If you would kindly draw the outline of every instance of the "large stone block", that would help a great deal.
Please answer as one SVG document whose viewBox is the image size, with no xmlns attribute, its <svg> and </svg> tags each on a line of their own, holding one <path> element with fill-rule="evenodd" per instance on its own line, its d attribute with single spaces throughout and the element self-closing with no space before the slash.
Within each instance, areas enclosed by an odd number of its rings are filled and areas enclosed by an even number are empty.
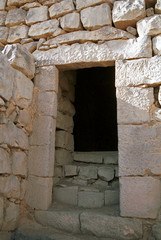
<svg viewBox="0 0 161 240">
<path fill-rule="evenodd" d="M 73 159 L 72 154 L 72 153 L 64 149 L 56 149 L 55 154 L 55 160 L 56 164 L 60 165 L 64 165 L 72 162 Z"/>
<path fill-rule="evenodd" d="M 7 177 L 0 176 L 0 192 L 2 195 L 3 193 L 5 197 L 10 198 L 14 198 L 19 199 L 20 197 L 20 182 L 18 178 L 18 177 L 12 175 Z"/>
<path fill-rule="evenodd" d="M 48 20 L 48 7 L 46 6 L 39 6 L 41 7 L 30 8 L 27 14 L 26 19 L 26 23 L 27 25 L 31 25 L 38 22 L 42 22 Z"/>
<path fill-rule="evenodd" d="M 47 210 L 51 203 L 52 199 L 52 190 L 53 180 L 54 179 L 45 177 L 46 178 L 31 176 L 29 176 L 28 181 L 28 183 L 26 193 L 26 202 L 30 207 L 34 209 Z"/>
<path fill-rule="evenodd" d="M 112 15 L 114 24 L 116 28 L 124 29 L 124 30 L 129 26 L 135 27 L 135 26 L 137 22 L 138 21 L 143 18 L 146 17 L 145 5 L 145 1 L 143 0 L 128 0 L 124 1 L 115 1 L 114 3 Z"/>
<path fill-rule="evenodd" d="M 114 2 L 114 0 L 76 0 L 76 9 L 80 11 L 82 9 L 92 6 L 103 3 L 108 3 L 111 7 Z"/>
<path fill-rule="evenodd" d="M 121 216 L 134 217 L 146 218 L 150 218 L 155 219 L 157 216 L 160 206 L 161 187 L 160 180 L 152 177 L 123 177 L 121 178 L 120 179 L 120 204 Z"/>
<path fill-rule="evenodd" d="M 57 186 L 54 188 L 53 195 L 53 200 L 56 200 L 66 204 L 73 205 L 75 205 L 76 206 L 78 202 L 78 186 L 69 186 L 61 187 Z"/>
<path fill-rule="evenodd" d="M 9 30 L 7 27 L 0 27 L 0 43 L 6 44 L 7 42 L 7 41 Z"/>
<path fill-rule="evenodd" d="M 0 11 L 5 9 L 6 4 L 7 0 L 1 0 L 0 5 Z"/>
<path fill-rule="evenodd" d="M 63 131 L 56 131 L 56 139 L 55 146 L 59 148 L 63 148 L 72 152 L 74 151 L 74 139 L 73 135 L 67 132 Z"/>
<path fill-rule="evenodd" d="M 98 175 L 102 180 L 107 181 L 111 181 L 114 177 L 114 169 L 111 167 L 99 167 L 98 170 Z"/>
<path fill-rule="evenodd" d="M 15 68 L 20 71 L 24 74 L 29 78 L 31 79 L 34 77 L 35 71 L 35 66 L 34 59 L 31 53 L 28 52 L 22 45 L 18 44 L 13 44 L 11 45 L 6 45 L 3 51 L 3 55 L 4 53 L 7 57 L 9 62 L 13 68 Z"/>
<path fill-rule="evenodd" d="M 105 193 L 105 205 L 107 206 L 116 205 L 114 204 L 119 204 L 119 189 L 112 190 L 110 189 L 111 190 L 106 190 Z"/>
<path fill-rule="evenodd" d="M 102 153 L 103 159 L 104 164 L 118 164 L 118 152 L 116 151 L 107 151 L 109 152 L 104 152 Z"/>
<path fill-rule="evenodd" d="M 153 88 L 125 87 L 120 87 L 122 88 L 117 88 L 116 92 L 117 100 L 117 121 L 119 124 L 124 123 L 140 123 L 149 122 L 150 120 L 150 110 L 154 101 L 154 99 Z"/>
<path fill-rule="evenodd" d="M 29 30 L 28 26 L 24 25 L 20 25 L 16 26 L 9 28 L 9 33 L 7 41 L 9 43 L 17 43 L 21 41 L 23 39 L 28 38 L 28 28 Z"/>
<path fill-rule="evenodd" d="M 63 1 L 53 4 L 49 9 L 49 13 L 51 18 L 57 18 L 62 16 L 73 11 L 75 9 L 74 6 L 73 1 L 71 0 L 63 0 Z"/>
<path fill-rule="evenodd" d="M 27 157 L 25 153 L 21 151 L 14 151 L 12 155 L 12 170 L 14 175 L 27 176 Z"/>
<path fill-rule="evenodd" d="M 154 174 L 159 175 L 161 174 L 161 164 L 160 160 L 161 156 L 160 150 L 161 140 L 161 125 L 148 126 L 144 125 L 140 126 L 141 125 L 118 125 L 119 155 L 119 176 L 138 175 L 145 175 L 146 173 L 150 173 Z"/>
<path fill-rule="evenodd" d="M 80 166 L 79 169 L 79 175 L 81 178 L 90 179 L 97 179 L 97 167 L 93 166 Z"/>
<path fill-rule="evenodd" d="M 73 119 L 72 117 L 64 114 L 58 111 L 57 113 L 56 124 L 56 128 L 59 129 L 64 130 L 70 133 L 74 132 L 73 131 L 74 124 Z"/>
<path fill-rule="evenodd" d="M 80 162 L 93 163 L 103 163 L 103 160 L 102 155 L 93 153 L 92 152 L 88 153 L 80 152 L 74 152 L 73 157 L 75 162 L 76 161 Z"/>
<path fill-rule="evenodd" d="M 64 174 L 66 177 L 73 176 L 77 176 L 78 174 L 78 167 L 75 165 L 65 165 L 64 168 Z"/>
<path fill-rule="evenodd" d="M 26 13 L 26 11 L 20 8 L 17 8 L 9 10 L 6 18 L 5 25 L 9 27 L 10 27 L 24 23 L 25 23 Z"/>
<path fill-rule="evenodd" d="M 104 193 L 102 192 L 83 191 L 78 193 L 78 205 L 79 207 L 90 208 L 101 208 L 104 204 Z"/>
<path fill-rule="evenodd" d="M 79 13 L 77 13 L 73 12 L 75 13 L 70 13 L 60 18 L 60 24 L 62 28 L 66 31 L 70 31 L 68 32 L 73 31 L 80 30 L 82 28 L 81 24 L 80 17 Z"/>
<path fill-rule="evenodd" d="M 10 156 L 8 152 L 2 148 L 0 148 L 0 174 L 11 174 L 11 165 Z"/>
<path fill-rule="evenodd" d="M 81 20 L 83 25 L 85 29 L 90 30 L 94 30 L 106 25 L 112 25 L 111 12 L 110 6 L 106 3 L 103 4 L 98 6 L 92 7 L 87 8 L 81 11 Z M 97 19 L 96 17 L 97 14 Z"/>
<path fill-rule="evenodd" d="M 133 60 L 122 60 L 116 61 L 116 87 L 126 87 L 145 86 L 156 86 L 160 84 L 161 84 L 161 78 L 160 80 L 161 70 L 160 66 L 161 62 L 161 58 L 160 56 L 156 56 L 154 57 L 145 59 Z"/>
</svg>

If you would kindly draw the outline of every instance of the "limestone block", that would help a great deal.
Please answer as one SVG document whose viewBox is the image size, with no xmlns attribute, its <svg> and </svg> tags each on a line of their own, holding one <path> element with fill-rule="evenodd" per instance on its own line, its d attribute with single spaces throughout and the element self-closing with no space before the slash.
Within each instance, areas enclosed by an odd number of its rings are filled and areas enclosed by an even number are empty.
<svg viewBox="0 0 161 240">
<path fill-rule="evenodd" d="M 5 197 L 10 198 L 14 198 L 19 199 L 20 197 L 20 183 L 18 177 L 11 175 L 7 177 L 0 176 L 0 193 L 5 195 Z"/>
<path fill-rule="evenodd" d="M 127 61 L 126 60 L 122 61 L 123 60 L 116 61 L 116 87 L 131 87 L 144 85 L 147 86 L 156 86 L 161 83 L 160 74 L 161 76 L 161 70 L 160 66 L 161 62 L 161 58 L 160 56 L 156 56 L 151 58 Z"/>
<path fill-rule="evenodd" d="M 64 174 L 62 166 L 55 166 L 54 169 L 54 179 L 56 177 L 60 179 L 60 178 L 64 177 Z"/>
<path fill-rule="evenodd" d="M 28 108 L 32 101 L 33 93 L 33 82 L 22 73 L 17 70 L 15 70 L 15 80 L 14 84 L 13 99 L 15 101 L 16 105 L 22 108 Z"/>
<path fill-rule="evenodd" d="M 15 229 L 17 226 L 20 215 L 20 209 L 19 205 L 8 201 L 7 203 L 6 212 L 2 228 L 2 230 L 7 231 L 11 231 L 15 230 Z"/>
<path fill-rule="evenodd" d="M 39 72 L 36 75 L 34 81 L 35 85 L 39 90 L 46 91 L 53 91 L 58 92 L 58 69 L 54 66 L 44 66 L 39 68 Z"/>
<path fill-rule="evenodd" d="M 59 129 L 64 130 L 70 133 L 74 132 L 73 131 L 74 124 L 73 119 L 72 117 L 64 114 L 58 111 L 57 114 L 56 124 L 56 128 Z"/>
<path fill-rule="evenodd" d="M 78 169 L 76 165 L 65 165 L 64 168 L 64 172 L 66 177 L 69 176 L 77 176 L 78 174 Z"/>
<path fill-rule="evenodd" d="M 25 153 L 21 151 L 14 151 L 12 155 L 12 170 L 14 175 L 27 176 L 27 157 Z"/>
<path fill-rule="evenodd" d="M 9 10 L 6 18 L 5 25 L 9 27 L 10 27 L 24 23 L 25 23 L 26 13 L 26 11 L 22 9 L 18 8 L 13 9 Z"/>
<path fill-rule="evenodd" d="M 82 162 L 91 163 L 103 163 L 103 159 L 101 155 L 98 155 L 93 152 L 93 153 L 76 152 L 75 152 L 74 153 L 73 155 L 74 161 Z"/>
<path fill-rule="evenodd" d="M 6 44 L 7 42 L 8 35 L 9 31 L 7 27 L 0 27 L 0 43 Z"/>
<path fill-rule="evenodd" d="M 3 10 L 5 10 L 6 2 L 8 1 L 4 0 L 1 0 L 0 5 L 0 11 Z"/>
<path fill-rule="evenodd" d="M 31 25 L 38 22 L 42 22 L 48 20 L 48 7 L 46 6 L 39 6 L 41 7 L 31 8 L 30 8 L 27 14 L 26 19 L 26 23 L 27 25 Z"/>
<path fill-rule="evenodd" d="M 63 29 L 68 32 L 69 30 L 69 32 L 72 31 L 80 30 L 82 28 L 80 20 L 80 16 L 79 13 L 73 12 L 75 13 L 70 13 L 60 18 L 60 24 Z"/>
<path fill-rule="evenodd" d="M 24 44 L 24 47 L 31 53 L 32 53 L 36 50 L 37 46 L 37 41 L 33 42 L 32 42 Z"/>
<path fill-rule="evenodd" d="M 65 45 L 60 46 L 57 48 L 46 51 L 45 52 L 41 51 L 36 51 L 33 53 L 36 62 L 38 66 L 45 65 L 53 64 L 59 66 L 60 64 L 62 69 L 65 69 L 70 66 L 70 69 L 76 69 L 85 67 L 85 68 L 89 67 L 100 66 L 106 66 L 113 65 L 115 60 L 120 59 L 144 58 L 148 57 L 148 58 L 152 57 L 151 40 L 149 36 L 141 37 L 136 39 L 122 40 L 118 40 L 108 41 L 100 45 L 89 42 L 82 44 L 73 44 L 69 46 Z M 142 61 L 147 61 L 145 60 L 139 60 Z"/>
<path fill-rule="evenodd" d="M 129 26 L 126 28 L 127 33 L 128 31 L 129 33 L 134 35 L 135 37 L 137 35 L 137 31 L 136 28 Z"/>
<path fill-rule="evenodd" d="M 73 11 L 74 9 L 74 5 L 72 0 L 63 0 L 63 1 L 53 4 L 49 9 L 49 13 L 51 18 L 57 18 L 62 16 Z"/>
<path fill-rule="evenodd" d="M 150 110 L 154 101 L 153 88 L 146 88 L 126 87 L 120 87 L 122 88 L 117 88 L 116 92 L 117 100 L 117 120 L 119 124 L 122 123 L 139 123 L 150 122 Z"/>
<path fill-rule="evenodd" d="M 110 216 L 105 213 L 98 213 L 96 214 L 88 211 L 81 213 L 80 217 L 81 225 L 81 229 L 84 234 L 91 234 L 96 236 L 100 238 L 103 237 L 113 239 L 138 239 L 142 238 L 143 231 L 142 228 L 142 221 L 140 220 L 128 218 L 122 218 L 118 216 Z"/>
<path fill-rule="evenodd" d="M 41 177 L 51 177 L 53 176 L 54 168 L 54 146 L 50 145 L 46 145 L 42 146 L 31 146 L 29 150 L 29 154 L 28 163 L 29 174 Z"/>
<path fill-rule="evenodd" d="M 154 8 L 147 8 L 146 11 L 146 16 L 149 17 L 154 15 Z"/>
<path fill-rule="evenodd" d="M 65 97 L 61 97 L 58 102 L 58 111 L 59 111 L 64 114 L 66 114 L 72 117 L 73 117 L 75 113 L 75 109 L 73 104 L 69 101 L 69 99 Z"/>
<path fill-rule="evenodd" d="M 30 145 L 34 146 L 49 145 L 51 144 L 52 147 L 54 147 L 55 136 L 56 120 L 49 116 L 39 116 L 41 117 L 36 117 L 33 122 L 33 131 L 31 136 L 30 137 Z"/>
<path fill-rule="evenodd" d="M 80 166 L 79 169 L 79 175 L 81 178 L 90 179 L 97 179 L 97 167 L 93 166 Z"/>
<path fill-rule="evenodd" d="M 99 4 L 104 3 L 108 3 L 112 8 L 112 6 L 114 2 L 114 0 L 76 0 L 76 9 L 80 11 L 82 9 L 93 6 Z"/>
<path fill-rule="evenodd" d="M 153 37 L 157 35 L 161 34 L 161 15 L 158 15 L 156 14 L 150 17 L 147 17 L 137 22 L 137 29 L 139 36 L 143 36 L 148 35 Z"/>
<path fill-rule="evenodd" d="M 32 79 L 34 76 L 35 72 L 35 68 L 34 57 L 20 44 L 14 44 L 10 45 L 6 45 L 3 51 L 3 55 L 4 54 L 7 56 L 8 60 L 13 68 L 15 68 L 20 71 L 24 74 L 29 78 Z"/>
<path fill-rule="evenodd" d="M 92 42 L 100 41 L 104 41 L 116 39 L 126 39 L 133 38 L 135 37 L 131 34 L 119 29 L 117 29 L 111 26 L 106 26 L 97 30 L 91 31 L 79 31 L 63 34 L 52 39 L 50 39 L 44 43 L 42 44 L 45 46 L 51 45 L 54 44 L 64 44 L 69 43 L 67 44 L 79 43 L 83 43 L 89 41 L 94 41 Z"/>
<path fill-rule="evenodd" d="M 32 3 L 27 3 L 21 6 L 21 8 L 27 11 L 32 8 L 41 7 L 41 4 L 37 2 L 30 2 Z"/>
<path fill-rule="evenodd" d="M 0 26 L 4 26 L 5 25 L 5 21 L 7 13 L 7 11 L 0 11 Z"/>
<path fill-rule="evenodd" d="M 121 216 L 137 217 L 144 218 L 150 218 L 154 219 L 157 217 L 158 211 L 160 207 L 160 180 L 152 177 L 122 177 L 120 180 L 120 204 Z"/>
<path fill-rule="evenodd" d="M 98 175 L 102 180 L 107 181 L 111 181 L 114 177 L 114 169 L 111 167 L 99 167 L 98 170 Z"/>
<path fill-rule="evenodd" d="M 52 199 L 52 188 L 53 180 L 54 179 L 45 177 L 46 178 L 31 176 L 29 176 L 28 181 L 27 189 L 26 194 L 26 202 L 30 207 L 34 209 L 47 210 L 49 207 L 51 203 Z"/>
<path fill-rule="evenodd" d="M 161 122 L 161 109 L 159 108 L 155 108 L 152 114 L 153 119 L 157 121 Z"/>
<path fill-rule="evenodd" d="M 35 1 L 36 0 L 8 0 L 7 2 L 7 6 L 20 6 L 26 3 L 31 3 Z"/>
<path fill-rule="evenodd" d="M 4 211 L 4 202 L 3 197 L 0 197 L 0 229 L 2 227 L 3 219 L 4 215 L 3 217 L 4 213 L 3 215 Z"/>
<path fill-rule="evenodd" d="M 78 200 L 78 186 L 58 187 L 58 186 L 54 188 L 53 195 L 53 200 L 56 200 L 61 202 L 64 203 L 71 205 L 75 205 L 76 207 Z"/>
<path fill-rule="evenodd" d="M 57 164 L 64 165 L 72 162 L 73 158 L 71 153 L 68 151 L 64 149 L 56 149 L 55 154 L 55 161 Z"/>
<path fill-rule="evenodd" d="M 15 26 L 10 28 L 9 31 L 9 35 L 7 41 L 9 43 L 15 43 L 19 42 L 23 39 L 28 37 L 28 30 L 29 30 L 28 26 L 24 25 L 18 25 L 20 26 Z"/>
<path fill-rule="evenodd" d="M 67 132 L 63 131 L 56 131 L 56 139 L 55 146 L 61 148 L 63 148 L 72 152 L 74 151 L 74 140 L 73 135 Z"/>
<path fill-rule="evenodd" d="M 24 109 L 20 111 L 17 121 L 20 125 L 21 126 L 23 126 L 26 130 L 30 132 L 31 130 L 31 123 L 32 125 L 31 121 L 32 121 L 30 112 L 28 110 Z"/>
<path fill-rule="evenodd" d="M 161 224 L 159 223 L 160 224 L 153 225 L 152 230 L 153 234 L 155 238 L 155 239 L 160 240 L 161 240 Z"/>
<path fill-rule="evenodd" d="M 155 55 L 161 55 L 161 35 L 159 35 L 155 37 L 152 39 L 153 50 Z"/>
<path fill-rule="evenodd" d="M 159 125 L 150 126 L 128 125 L 118 125 L 119 155 L 119 176 L 138 175 L 143 175 L 149 172 L 153 174 L 160 175 L 161 173 L 161 166 L 160 159 L 161 155 L 160 151 L 161 137 L 160 139 L 161 126 Z"/>
<path fill-rule="evenodd" d="M 28 33 L 30 37 L 35 38 L 33 39 L 45 38 L 49 36 L 54 34 L 55 31 L 55 35 L 56 37 L 56 32 L 58 31 L 59 27 L 59 21 L 55 19 L 53 20 L 49 20 L 41 23 L 37 23 L 31 26 L 29 30 L 29 33 Z M 57 34 L 58 36 L 59 34 L 59 33 Z"/>
<path fill-rule="evenodd" d="M 106 25 L 112 25 L 111 15 L 111 11 L 110 6 L 106 3 L 100 5 L 99 6 L 91 7 L 84 9 L 81 12 L 81 20 L 83 25 L 85 29 L 90 30 L 94 30 Z"/>
<path fill-rule="evenodd" d="M 102 153 L 103 159 L 104 164 L 118 164 L 118 152 L 116 151 L 107 151 L 109 152 Z"/>
<path fill-rule="evenodd" d="M 155 13 L 160 14 L 161 14 L 161 1 L 159 0 L 157 0 L 157 3 L 155 5 Z"/>
<path fill-rule="evenodd" d="M 124 1 L 115 1 L 114 3 L 112 15 L 113 21 L 116 28 L 124 29 L 124 30 L 129 26 L 135 27 L 135 26 L 137 22 L 138 21 L 143 18 L 146 17 L 145 5 L 145 1 L 143 0 L 128 0 Z"/>
<path fill-rule="evenodd" d="M 105 205 L 107 206 L 116 205 L 114 204 L 119 204 L 119 190 L 118 189 L 116 190 L 106 190 L 105 193 Z"/>
<path fill-rule="evenodd" d="M 79 207 L 90 208 L 101 208 L 104 204 L 104 193 L 100 192 L 91 192 L 83 191 L 78 193 L 78 205 Z"/>
<path fill-rule="evenodd" d="M 2 148 L 0 148 L 0 174 L 11 174 L 11 165 L 10 156 L 8 152 Z"/>
</svg>

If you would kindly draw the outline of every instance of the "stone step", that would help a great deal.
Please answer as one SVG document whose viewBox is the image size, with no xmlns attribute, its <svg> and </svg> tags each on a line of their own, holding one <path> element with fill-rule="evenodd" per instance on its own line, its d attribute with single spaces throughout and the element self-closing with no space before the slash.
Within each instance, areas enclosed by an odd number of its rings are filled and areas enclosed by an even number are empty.
<svg viewBox="0 0 161 240">
<path fill-rule="evenodd" d="M 143 234 L 143 230 L 142 221 L 137 219 L 125 218 L 121 218 L 119 215 L 119 206 L 108 207 L 104 207 L 100 209 L 86 209 L 75 207 L 71 207 L 63 205 L 54 204 L 48 211 L 36 210 L 35 213 L 35 218 L 38 223 L 44 226 L 51 227 L 60 231 L 63 231 L 68 233 L 77 234 L 81 238 L 70 238 L 70 240 L 86 239 L 90 240 L 90 236 L 86 238 L 85 234 L 93 237 L 93 240 L 96 238 L 100 239 L 102 238 L 114 240 L 134 240 L 141 239 Z M 66 240 L 68 239 L 66 236 L 64 239 Z"/>
</svg>

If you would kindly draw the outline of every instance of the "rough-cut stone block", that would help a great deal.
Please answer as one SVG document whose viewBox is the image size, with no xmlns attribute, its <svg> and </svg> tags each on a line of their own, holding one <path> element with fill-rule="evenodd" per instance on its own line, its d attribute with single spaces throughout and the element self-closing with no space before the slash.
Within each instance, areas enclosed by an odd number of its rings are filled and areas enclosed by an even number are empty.
<svg viewBox="0 0 161 240">
<path fill-rule="evenodd" d="M 155 13 L 160 14 L 161 14 L 161 1 L 159 0 L 157 0 L 157 3 L 155 5 Z"/>
<path fill-rule="evenodd" d="M 32 79 L 34 76 L 35 70 L 35 66 L 34 59 L 31 53 L 30 53 L 20 44 L 14 44 L 10 45 L 6 45 L 3 51 L 3 55 L 4 54 L 7 56 L 8 60 L 13 68 L 15 68 L 20 71 L 24 74 L 29 78 Z"/>
<path fill-rule="evenodd" d="M 7 11 L 0 11 L 0 26 L 4 26 L 5 25 L 5 21 L 7 13 Z"/>
<path fill-rule="evenodd" d="M 120 59 L 126 59 L 152 57 L 151 40 L 149 36 L 145 37 L 141 37 L 136 39 L 122 40 L 118 40 L 108 41 L 100 45 L 89 42 L 84 44 L 73 44 L 69 46 L 64 45 L 57 48 L 46 51 L 35 51 L 33 54 L 38 66 L 45 65 L 43 64 L 50 65 L 48 64 L 61 65 L 62 70 L 70 66 L 71 69 L 76 69 L 85 67 L 102 66 L 106 66 L 113 65 L 115 60 Z"/>
<path fill-rule="evenodd" d="M 114 177 L 114 169 L 111 167 L 99 167 L 98 170 L 98 175 L 102 180 L 107 181 L 111 181 Z"/>
<path fill-rule="evenodd" d="M 72 117 L 64 114 L 60 112 L 57 112 L 56 127 L 58 129 L 64 130 L 70 133 L 74 132 L 73 131 L 74 124 L 73 119 Z"/>
<path fill-rule="evenodd" d="M 119 190 L 117 189 L 115 190 L 106 190 L 105 193 L 105 205 L 107 206 L 116 205 L 114 204 L 119 204 Z"/>
<path fill-rule="evenodd" d="M 83 191 L 78 193 L 78 205 L 79 207 L 90 208 L 101 208 L 104 204 L 104 193 L 100 192 L 91 192 Z"/>
<path fill-rule="evenodd" d="M 79 175 L 81 178 L 90 179 L 97 179 L 97 167 L 93 166 L 80 166 L 79 169 Z"/>
<path fill-rule="evenodd" d="M 82 162 L 91 163 L 102 163 L 103 161 L 102 156 L 98 154 L 93 153 L 95 152 L 91 153 L 77 152 L 76 151 L 73 155 L 74 161 Z"/>
<path fill-rule="evenodd" d="M 104 237 L 114 239 L 130 239 L 132 240 L 141 238 L 143 233 L 142 226 L 142 221 L 134 219 L 126 218 L 122 218 L 118 216 L 108 216 L 106 213 L 102 214 L 97 213 L 97 214 L 89 212 L 82 212 L 80 216 L 81 225 L 81 229 L 84 234 L 91 234 L 96 236 L 100 238 L 100 237 Z"/>
<path fill-rule="evenodd" d="M 160 150 L 161 140 L 160 133 L 161 135 L 161 125 L 148 126 L 144 125 L 140 126 L 140 125 L 118 125 L 119 155 L 119 176 L 138 175 L 143 175 L 149 172 L 153 174 L 160 175 L 161 173 L 161 164 L 160 160 L 161 156 Z"/>
<path fill-rule="evenodd" d="M 72 152 L 74 151 L 74 140 L 73 135 L 67 132 L 63 131 L 57 131 L 56 134 L 56 139 L 55 146 L 61 148 L 63 148 Z"/>
<path fill-rule="evenodd" d="M 26 3 L 30 3 L 36 1 L 34 0 L 8 0 L 7 2 L 7 6 L 10 6 L 8 7 L 13 6 L 20 6 Z"/>
<path fill-rule="evenodd" d="M 48 7 L 46 6 L 40 6 L 42 7 L 30 8 L 29 10 L 26 17 L 26 23 L 27 25 L 31 25 L 38 22 L 42 22 L 48 20 Z"/>
<path fill-rule="evenodd" d="M 136 28 L 130 26 L 129 25 L 126 29 L 127 32 L 135 36 L 137 35 L 137 31 Z"/>
<path fill-rule="evenodd" d="M 78 174 L 78 167 L 75 165 L 65 165 L 64 168 L 64 173 L 66 177 L 69 176 L 77 176 Z"/>
<path fill-rule="evenodd" d="M 60 34 L 58 30 L 59 30 L 59 21 L 55 19 L 53 20 L 49 20 L 41 23 L 37 23 L 31 26 L 29 30 L 29 33 L 28 33 L 30 37 L 35 38 L 33 39 L 45 38 L 52 35 L 54 36 L 52 37 L 56 36 Z"/>
<path fill-rule="evenodd" d="M 10 156 L 8 152 L 2 148 L 0 148 L 0 174 L 11 174 L 11 165 Z"/>
<path fill-rule="evenodd" d="M 21 41 L 23 39 L 27 38 L 28 36 L 28 28 L 29 30 L 28 26 L 24 25 L 18 25 L 20 26 L 16 26 L 9 28 L 9 33 L 7 41 L 9 43 L 17 43 Z"/>
<path fill-rule="evenodd" d="M 118 164 L 118 152 L 116 151 L 107 151 L 109 152 L 104 152 L 102 153 L 103 159 L 104 164 Z"/>
<path fill-rule="evenodd" d="M 57 164 L 64 165 L 68 163 L 71 163 L 73 159 L 72 154 L 68 151 L 64 149 L 57 149 L 55 152 L 55 161 Z"/>
<path fill-rule="evenodd" d="M 155 55 L 161 55 L 161 35 L 159 35 L 155 37 L 152 39 L 153 50 Z"/>
<path fill-rule="evenodd" d="M 57 18 L 62 16 L 73 11 L 74 9 L 74 5 L 72 0 L 63 0 L 63 1 L 53 4 L 49 9 L 50 17 L 53 18 Z"/>
<path fill-rule="evenodd" d="M 5 25 L 9 27 L 10 27 L 24 23 L 25 23 L 26 11 L 22 9 L 18 8 L 14 9 L 9 10 L 6 18 Z"/>
<path fill-rule="evenodd" d="M 140 123 L 149 122 L 150 120 L 150 110 L 154 101 L 153 88 L 146 88 L 126 87 L 120 87 L 122 88 L 117 88 L 116 92 L 117 100 L 117 120 L 119 124 L 122 123 Z"/>
<path fill-rule="evenodd" d="M 148 35 L 153 37 L 159 34 L 161 34 L 161 15 L 153 15 L 155 16 L 148 17 L 141 20 L 137 22 L 137 29 L 139 36 L 143 36 Z"/>
<path fill-rule="evenodd" d="M 112 25 L 111 12 L 110 6 L 108 4 L 104 3 L 104 4 L 98 6 L 92 7 L 87 8 L 81 11 L 81 20 L 83 25 L 85 29 L 90 30 L 94 30 L 106 25 Z M 97 19 L 96 17 L 97 15 Z"/>
<path fill-rule="evenodd" d="M 124 177 L 120 178 L 120 204 L 121 216 L 135 217 L 146 218 L 150 218 L 155 219 L 157 216 L 158 212 L 160 208 L 160 203 L 161 187 L 160 180 L 152 177 L 129 177 L 123 178 Z"/>
<path fill-rule="evenodd" d="M 155 56 L 155 57 L 147 59 L 132 60 L 130 61 L 126 60 L 122 60 L 116 61 L 116 87 L 131 87 L 144 85 L 149 86 L 156 86 L 160 84 L 161 84 L 161 78 L 160 80 L 161 70 L 160 66 L 161 62 L 161 57 L 159 56 Z"/>
<path fill-rule="evenodd" d="M 153 236 L 156 238 L 154 239 L 161 240 L 161 224 L 159 223 L 155 225 L 154 224 L 152 228 Z"/>
<path fill-rule="evenodd" d="M 67 187 L 69 186 L 61 187 L 57 186 L 54 188 L 53 195 L 53 200 L 56 200 L 61 202 L 64 203 L 71 205 L 75 205 L 76 207 L 78 200 L 78 186 L 71 186 Z"/>
<path fill-rule="evenodd" d="M 0 3 L 0 11 L 5 9 L 6 4 L 7 0 L 1 0 Z"/>
<path fill-rule="evenodd" d="M 27 3 L 20 7 L 23 9 L 27 11 L 32 8 L 41 7 L 41 4 L 37 2 L 30 2 L 32 3 Z"/>
<path fill-rule="evenodd" d="M 37 44 L 37 41 L 36 41 L 34 42 L 27 43 L 23 45 L 27 50 L 28 51 L 31 53 L 32 53 L 36 50 L 38 42 Z"/>
<path fill-rule="evenodd" d="M 20 183 L 18 177 L 12 175 L 7 177 L 0 176 L 0 193 L 5 195 L 5 197 L 10 198 L 14 198 L 19 199 L 20 197 Z"/>
<path fill-rule="evenodd" d="M 25 153 L 21 151 L 14 151 L 12 155 L 12 170 L 14 175 L 28 176 L 27 175 L 27 157 Z"/>
<path fill-rule="evenodd" d="M 146 16 L 149 17 L 150 17 L 154 15 L 154 8 L 147 8 L 146 11 Z"/>
<path fill-rule="evenodd" d="M 0 229 L 2 226 L 4 214 L 4 202 L 3 197 L 0 197 Z"/>
<path fill-rule="evenodd" d="M 73 104 L 71 103 L 69 99 L 65 97 L 62 97 L 58 99 L 58 111 L 63 112 L 61 113 L 66 114 L 72 117 L 73 117 L 75 113 L 75 109 Z"/>
<path fill-rule="evenodd" d="M 26 202 L 30 207 L 34 209 L 47 210 L 51 203 L 52 199 L 52 189 L 53 179 L 51 178 L 46 178 L 31 176 L 29 176 L 28 181 L 27 189 L 26 194 Z"/>
<path fill-rule="evenodd" d="M 79 13 L 74 13 L 76 12 L 72 13 L 71 13 L 64 16 L 60 18 L 60 24 L 62 28 L 66 31 L 70 31 L 68 32 L 73 31 L 80 30 L 82 28 L 80 20 L 80 16 Z"/>
<path fill-rule="evenodd" d="M 76 0 L 76 9 L 80 11 L 81 9 L 85 8 L 99 4 L 104 3 L 108 3 L 111 7 L 114 2 L 114 0 Z"/>
<path fill-rule="evenodd" d="M 114 3 L 112 15 L 114 24 L 116 28 L 124 29 L 124 30 L 129 26 L 135 27 L 133 26 L 135 26 L 137 21 L 138 21 L 146 16 L 145 5 L 145 1 L 143 0 L 128 0 L 124 1 L 115 1 Z"/>
<path fill-rule="evenodd" d="M 0 43 L 6 44 L 7 42 L 8 35 L 9 31 L 7 27 L 0 27 Z"/>
</svg>

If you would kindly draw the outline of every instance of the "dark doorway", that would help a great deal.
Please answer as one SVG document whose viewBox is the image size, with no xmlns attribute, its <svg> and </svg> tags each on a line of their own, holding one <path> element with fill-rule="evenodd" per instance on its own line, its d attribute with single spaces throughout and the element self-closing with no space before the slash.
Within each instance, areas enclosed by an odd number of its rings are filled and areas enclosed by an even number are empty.
<svg viewBox="0 0 161 240">
<path fill-rule="evenodd" d="M 115 72 L 114 67 L 109 67 L 105 68 L 94 68 L 78 70 L 77 72 L 76 95 L 75 103 L 76 113 L 74 117 L 74 131 L 75 151 L 117 151 L 118 142 L 117 133 L 117 115 L 116 104 L 115 81 Z"/>
</svg>

